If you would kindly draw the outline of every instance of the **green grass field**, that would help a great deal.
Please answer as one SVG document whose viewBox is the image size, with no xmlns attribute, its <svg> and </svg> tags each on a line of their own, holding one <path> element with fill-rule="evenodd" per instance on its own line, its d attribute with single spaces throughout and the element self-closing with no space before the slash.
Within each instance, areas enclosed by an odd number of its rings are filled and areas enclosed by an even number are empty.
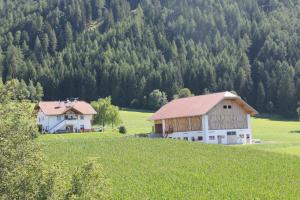
<svg viewBox="0 0 300 200">
<path fill-rule="evenodd" d="M 81 134 L 47 135 L 39 137 L 38 141 L 41 145 L 46 155 L 46 162 L 50 165 L 57 163 L 68 171 L 72 171 L 89 160 L 95 160 L 101 164 L 112 184 L 113 199 L 299 199 L 300 193 L 300 126 L 299 122 L 262 119 L 252 119 L 253 136 L 262 140 L 263 144 L 256 145 L 234 146 L 211 145 L 182 141 L 162 139 L 134 138 L 131 133 L 146 133 L 151 131 L 151 123 L 146 120 L 152 113 L 126 110 L 121 113 L 125 125 L 129 134 L 125 136 L 109 131 L 105 133 Z"/>
</svg>

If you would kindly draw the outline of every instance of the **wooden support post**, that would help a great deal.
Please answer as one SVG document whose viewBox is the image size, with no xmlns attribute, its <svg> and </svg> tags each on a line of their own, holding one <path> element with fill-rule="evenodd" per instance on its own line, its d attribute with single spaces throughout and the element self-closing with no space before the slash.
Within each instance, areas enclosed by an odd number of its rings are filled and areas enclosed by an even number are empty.
<svg viewBox="0 0 300 200">
<path fill-rule="evenodd" d="M 204 141 L 207 142 L 208 138 L 208 127 L 209 129 L 208 124 L 208 115 L 202 115 L 202 129 L 204 136 Z"/>
<path fill-rule="evenodd" d="M 251 118 L 250 114 L 247 114 L 247 127 L 250 131 L 251 127 L 251 125 L 250 120 L 251 122 Z"/>
<path fill-rule="evenodd" d="M 165 136 L 165 120 L 162 120 L 162 132 L 164 138 Z"/>
</svg>

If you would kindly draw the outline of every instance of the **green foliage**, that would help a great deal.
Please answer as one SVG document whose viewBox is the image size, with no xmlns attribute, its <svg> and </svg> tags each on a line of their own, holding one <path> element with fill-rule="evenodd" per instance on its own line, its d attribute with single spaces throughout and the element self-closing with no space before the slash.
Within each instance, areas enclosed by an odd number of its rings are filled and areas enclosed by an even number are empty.
<svg viewBox="0 0 300 200">
<path fill-rule="evenodd" d="M 157 90 L 153 90 L 149 95 L 147 100 L 148 104 L 148 108 L 153 110 L 157 110 L 158 109 L 164 105 L 168 102 L 167 97 L 165 93 L 160 91 L 161 90 L 155 89 Z"/>
<path fill-rule="evenodd" d="M 14 100 L 29 100 L 32 102 L 36 102 L 41 100 L 44 94 L 43 93 L 43 89 L 40 83 L 37 83 L 36 86 L 34 86 L 32 81 L 30 81 L 28 85 L 26 84 L 24 80 L 19 81 L 17 79 L 13 79 L 9 81 L 8 81 L 4 84 L 0 84 L 0 92 L 2 86 L 3 97 Z M 0 100 L 1 102 L 1 97 Z"/>
<path fill-rule="evenodd" d="M 266 106 L 267 112 L 272 114 L 274 110 L 274 105 L 272 101 L 269 101 L 267 104 L 267 108 Z"/>
<path fill-rule="evenodd" d="M 128 133 L 127 132 L 127 130 L 125 126 L 120 126 L 119 129 L 119 133 L 124 134 Z"/>
<path fill-rule="evenodd" d="M 257 104 L 256 102 L 257 107 L 259 110 L 263 111 L 266 109 L 264 108 L 265 102 L 265 90 L 263 85 L 261 81 L 258 85 L 257 98 Z"/>
<path fill-rule="evenodd" d="M 32 104 L 23 99 L 15 99 L 14 91 L 17 91 L 18 87 L 14 87 L 17 81 L 13 80 L 7 85 L 3 85 L 0 80 L 0 92 L 1 96 L 0 101 L 0 164 L 1 168 L 0 177 L 0 187 L 1 199 L 5 200 L 16 199 L 62 199 L 67 196 L 67 199 L 109 199 L 110 195 L 110 186 L 107 180 L 98 164 L 94 165 L 90 163 L 83 167 L 81 172 L 74 174 L 73 181 L 69 184 L 69 180 L 65 178 L 61 170 L 52 163 L 51 167 L 45 166 L 43 157 L 39 146 L 35 140 L 38 136 L 38 132 L 35 118 L 32 114 Z M 79 186 L 73 183 L 75 179 L 80 185 L 79 192 L 74 192 L 73 188 Z M 68 188 L 70 184 L 70 189 Z"/>
<path fill-rule="evenodd" d="M 298 117 L 300 120 L 300 107 L 298 107 L 297 110 Z"/>
<path fill-rule="evenodd" d="M 91 102 L 91 104 L 96 111 L 97 111 L 97 115 L 94 118 L 95 123 L 97 123 L 103 126 L 103 128 L 108 124 L 112 125 L 112 127 L 116 126 L 122 123 L 122 120 L 119 113 L 119 109 L 118 107 L 111 104 L 111 97 L 106 97 L 106 98 Z"/>
<path fill-rule="evenodd" d="M 87 199 L 88 200 L 97 199 L 101 200 L 102 199 L 110 199 L 111 195 L 110 187 L 111 187 L 109 182 L 108 182 L 106 177 L 102 172 L 103 170 L 98 164 L 94 163 L 89 163 L 85 165 L 80 169 L 78 169 L 72 177 L 71 184 L 71 186 L 68 193 L 66 194 L 65 199 L 68 200 L 83 200 Z"/>
<path fill-rule="evenodd" d="M 179 94 L 174 95 L 174 99 L 182 98 L 194 96 L 191 91 L 187 88 L 182 88 L 184 89 L 180 89 L 178 93 Z"/>
<path fill-rule="evenodd" d="M 73 96 L 88 100 L 112 96 L 113 103 L 120 106 L 148 107 L 144 100 L 152 91 L 158 88 L 166 93 L 169 98 L 177 94 L 180 88 L 189 88 L 194 95 L 225 90 L 234 90 L 245 100 L 260 110 L 272 101 L 274 105 L 274 112 L 288 116 L 295 115 L 296 104 L 300 99 L 300 77 L 299 70 L 300 62 L 299 17 L 300 6 L 299 1 L 259 1 L 255 0 L 243 1 L 214 0 L 208 1 L 193 0 L 185 1 L 180 0 L 166 1 L 132 0 L 115 0 L 111 1 L 97 0 L 61 0 L 57 2 L 28 0 L 24 2 L 20 0 L 6 1 L 0 9 L 0 74 L 5 82 L 14 78 L 23 79 L 27 83 L 31 80 L 35 83 L 40 82 L 44 89 L 46 99 L 63 99 Z M 264 101 L 258 101 L 257 96 L 262 92 L 261 83 L 265 91 Z M 281 101 L 284 95 L 289 100 Z"/>
<path fill-rule="evenodd" d="M 40 155 L 37 147 L 33 142 L 33 138 L 37 137 L 38 133 L 36 127 L 35 122 L 31 116 L 31 112 L 32 106 L 28 103 L 0 102 L 0 163 L 1 167 L 0 180 L 1 178 L 0 185 L 1 195 L 3 199 L 33 199 L 37 196 L 37 191 L 35 191 L 39 186 L 38 182 L 42 174 L 40 165 Z"/>
</svg>

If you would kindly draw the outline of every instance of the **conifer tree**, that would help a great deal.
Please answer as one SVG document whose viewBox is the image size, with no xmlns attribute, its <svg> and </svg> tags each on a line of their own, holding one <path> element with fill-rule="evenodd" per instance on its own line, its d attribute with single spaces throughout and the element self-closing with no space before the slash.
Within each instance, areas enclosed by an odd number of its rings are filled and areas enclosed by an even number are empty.
<svg viewBox="0 0 300 200">
<path fill-rule="evenodd" d="M 264 111 L 265 109 L 265 92 L 264 85 L 261 83 L 263 82 L 259 82 L 257 90 L 257 101 L 256 105 L 259 110 L 260 111 Z"/>
</svg>

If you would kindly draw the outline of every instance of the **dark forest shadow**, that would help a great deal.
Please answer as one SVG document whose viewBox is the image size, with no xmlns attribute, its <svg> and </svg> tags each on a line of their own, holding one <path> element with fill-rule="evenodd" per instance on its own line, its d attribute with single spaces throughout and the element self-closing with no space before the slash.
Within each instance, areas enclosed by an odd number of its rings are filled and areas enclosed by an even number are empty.
<svg viewBox="0 0 300 200">
<path fill-rule="evenodd" d="M 144 109 L 140 109 L 126 108 L 120 108 L 120 110 L 125 111 L 129 111 L 143 113 L 153 113 L 154 111 Z"/>
<path fill-rule="evenodd" d="M 275 114 L 261 114 L 257 115 L 253 118 L 263 119 L 267 119 L 273 121 L 279 121 L 294 122 L 299 122 L 299 119 L 298 119 L 294 117 L 288 118 Z"/>
</svg>

